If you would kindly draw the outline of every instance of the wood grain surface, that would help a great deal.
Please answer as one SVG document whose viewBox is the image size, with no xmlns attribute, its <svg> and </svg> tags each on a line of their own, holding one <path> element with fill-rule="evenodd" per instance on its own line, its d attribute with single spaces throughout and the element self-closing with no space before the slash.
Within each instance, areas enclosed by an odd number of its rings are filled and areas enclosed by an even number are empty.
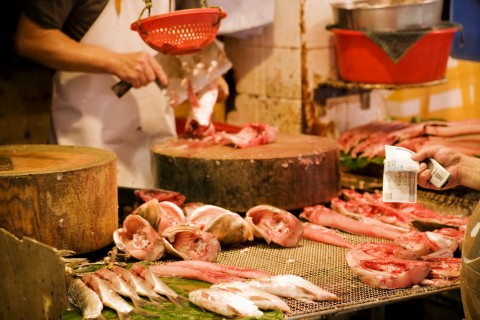
<svg viewBox="0 0 480 320">
<path fill-rule="evenodd" d="M 8 146 L 0 146 L 0 226 L 20 237 L 27 236 L 59 249 L 66 249 L 81 253 L 98 250 L 111 243 L 113 231 L 118 227 L 118 207 L 116 173 L 116 157 L 112 152 L 94 148 L 51 145 L 12 145 Z"/>
<path fill-rule="evenodd" d="M 335 141 L 322 137 L 307 135 L 280 135 L 275 143 L 241 149 L 225 145 L 209 145 L 200 141 L 181 138 L 166 141 L 152 147 L 153 161 L 153 173 L 157 187 L 180 192 L 186 196 L 187 202 L 200 202 L 220 206 L 236 212 L 245 212 L 254 205 L 269 204 L 286 210 L 300 209 L 306 206 L 329 201 L 338 192 L 340 183 L 339 162 L 339 152 Z"/>
</svg>

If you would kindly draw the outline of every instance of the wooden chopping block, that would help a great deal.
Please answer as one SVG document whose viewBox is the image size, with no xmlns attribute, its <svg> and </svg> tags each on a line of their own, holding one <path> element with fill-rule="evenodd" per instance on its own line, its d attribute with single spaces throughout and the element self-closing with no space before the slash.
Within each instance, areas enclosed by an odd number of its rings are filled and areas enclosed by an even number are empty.
<svg viewBox="0 0 480 320">
<path fill-rule="evenodd" d="M 211 145 L 185 138 L 172 139 L 152 146 L 152 168 L 156 186 L 160 188 L 179 192 L 185 195 L 187 202 L 200 202 L 219 206 L 235 212 L 245 212 L 253 206 L 261 204 L 269 204 L 286 210 L 299 209 L 312 205 L 327 202 L 338 193 L 340 187 L 339 150 L 335 141 L 324 137 L 300 135 L 279 135 L 276 142 L 269 144 L 242 149 L 229 146 Z"/>
<path fill-rule="evenodd" d="M 113 231 L 118 228 L 118 205 L 116 171 L 116 155 L 110 151 L 94 148 L 51 145 L 0 145 L 0 227 L 4 228 L 19 237 L 27 236 L 58 249 L 66 249 L 81 253 L 91 252 L 105 247 L 113 242 Z"/>
</svg>

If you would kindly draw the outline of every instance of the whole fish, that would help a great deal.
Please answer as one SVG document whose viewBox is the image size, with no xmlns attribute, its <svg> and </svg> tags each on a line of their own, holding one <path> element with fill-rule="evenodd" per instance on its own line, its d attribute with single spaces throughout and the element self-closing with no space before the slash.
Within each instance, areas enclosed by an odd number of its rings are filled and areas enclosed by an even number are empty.
<svg viewBox="0 0 480 320">
<path fill-rule="evenodd" d="M 155 313 L 142 309 L 135 307 L 131 305 L 112 289 L 108 286 L 106 282 L 93 274 L 86 273 L 82 277 L 82 281 L 98 295 L 104 306 L 114 309 L 117 313 L 120 319 L 130 319 L 135 314 L 147 316 L 152 316 L 156 315 Z"/>
<path fill-rule="evenodd" d="M 106 268 L 102 268 L 94 272 L 94 274 L 109 284 L 110 288 L 111 288 L 116 292 L 122 296 L 129 298 L 133 302 L 135 306 L 140 308 L 149 305 L 148 301 L 142 299 L 137 293 L 134 287 L 133 287 L 122 279 L 118 274 Z"/>
<path fill-rule="evenodd" d="M 211 205 L 205 205 L 195 209 L 188 217 L 188 223 L 196 226 L 205 231 L 212 233 L 219 241 L 222 245 L 227 246 L 240 244 L 254 239 L 253 233 L 249 225 L 239 214 L 217 206 Z"/>
<path fill-rule="evenodd" d="M 260 309 L 267 310 L 272 310 L 279 309 L 286 312 L 291 312 L 290 308 L 286 302 L 277 296 L 261 290 L 255 288 L 251 286 L 244 282 L 238 281 L 234 281 L 230 282 L 225 282 L 214 284 L 210 288 L 220 288 L 225 290 L 230 291 L 250 300 Z"/>
<path fill-rule="evenodd" d="M 144 280 L 146 284 L 147 284 L 157 293 L 161 295 L 165 296 L 172 302 L 180 306 L 184 304 L 186 299 L 178 294 L 164 283 L 164 282 L 151 271 L 146 267 L 139 263 L 135 263 L 130 267 L 130 272 Z"/>
<path fill-rule="evenodd" d="M 103 305 L 100 297 L 81 280 L 79 279 L 74 279 L 69 281 L 67 291 L 67 297 L 70 302 L 82 312 L 83 319 L 90 320 L 105 320 L 104 316 L 102 315 Z"/>
<path fill-rule="evenodd" d="M 276 275 L 268 277 L 263 277 L 246 281 L 247 284 L 255 288 L 281 297 L 285 297 L 308 302 L 315 301 L 332 301 L 339 300 L 339 297 L 332 293 L 297 275 Z"/>
<path fill-rule="evenodd" d="M 159 295 L 151 288 L 145 283 L 143 279 L 142 279 L 127 270 L 127 269 L 117 266 L 112 267 L 112 271 L 118 275 L 129 285 L 134 288 L 138 295 L 146 297 L 151 301 L 157 303 L 162 302 L 167 300 Z"/>
<path fill-rule="evenodd" d="M 289 212 L 269 205 L 259 205 L 252 208 L 247 211 L 245 219 L 248 223 L 253 231 L 255 237 L 264 239 L 268 243 L 273 242 L 284 247 L 296 247 L 302 239 L 304 230 L 301 222 L 299 219 Z"/>
<path fill-rule="evenodd" d="M 208 232 L 202 230 L 197 227 L 186 225 L 177 225 L 167 228 L 162 234 L 163 242 L 168 253 L 186 260 L 191 260 L 214 261 L 217 257 L 221 250 L 221 246 L 220 243 L 214 235 Z"/>
<path fill-rule="evenodd" d="M 191 302 L 200 307 L 227 317 L 236 317 L 240 318 L 253 317 L 259 317 L 263 316 L 263 312 L 259 310 L 257 306 L 251 301 L 237 294 L 218 288 L 206 288 L 204 289 L 200 289 L 194 290 L 189 293 L 189 298 Z"/>
<path fill-rule="evenodd" d="M 133 256 L 135 258 L 139 260 L 145 260 L 154 261 L 159 259 L 163 256 L 165 249 L 162 239 L 158 233 L 147 220 L 138 215 L 129 214 L 124 221 L 123 227 L 114 231 L 113 236 L 114 241 L 118 249 Z"/>
</svg>

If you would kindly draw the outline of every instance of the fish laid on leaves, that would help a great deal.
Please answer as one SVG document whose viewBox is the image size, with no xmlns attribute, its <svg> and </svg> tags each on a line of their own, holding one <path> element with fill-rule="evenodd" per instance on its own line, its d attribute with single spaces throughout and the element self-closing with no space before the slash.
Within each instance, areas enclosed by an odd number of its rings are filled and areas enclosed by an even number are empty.
<svg viewBox="0 0 480 320">
<path fill-rule="evenodd" d="M 191 291 L 189 294 L 189 298 L 191 302 L 200 307 L 227 317 L 236 317 L 240 318 L 253 317 L 259 317 L 263 316 L 263 312 L 250 300 L 243 297 L 235 293 L 219 288 L 205 288 Z"/>
<path fill-rule="evenodd" d="M 340 298 L 335 294 L 323 289 L 311 282 L 297 275 L 273 275 L 275 276 L 263 277 L 246 281 L 247 284 L 257 289 L 282 297 L 291 298 L 307 302 L 318 301 L 331 301 L 340 300 Z"/>
<path fill-rule="evenodd" d="M 105 320 L 105 318 L 102 314 L 103 304 L 98 295 L 91 289 L 80 279 L 70 279 L 68 284 L 67 291 L 67 297 L 70 302 L 81 311 L 84 320 Z"/>
<path fill-rule="evenodd" d="M 157 293 L 161 295 L 165 296 L 172 302 L 180 306 L 186 303 L 186 298 L 178 294 L 172 289 L 167 285 L 164 282 L 145 266 L 139 263 L 134 263 L 131 267 L 129 271 L 135 275 L 141 278 Z"/>
<path fill-rule="evenodd" d="M 147 316 L 154 316 L 159 314 L 135 307 L 130 304 L 118 294 L 108 286 L 106 282 L 93 274 L 86 273 L 82 277 L 82 281 L 98 295 L 103 305 L 108 307 L 116 311 L 119 319 L 131 319 L 133 315 L 137 314 Z"/>
<path fill-rule="evenodd" d="M 142 308 L 143 307 L 149 305 L 149 302 L 141 298 L 136 291 L 135 288 L 123 280 L 121 276 L 107 268 L 102 268 L 94 272 L 94 275 L 98 277 L 107 282 L 111 289 L 112 289 L 119 294 L 130 299 L 136 307 Z"/>
<path fill-rule="evenodd" d="M 254 239 L 253 233 L 248 223 L 239 214 L 217 206 L 211 205 L 206 205 L 196 208 L 188 217 L 188 223 L 198 227 L 203 230 L 212 233 L 218 239 L 222 246 L 229 246 L 243 243 Z"/>
<path fill-rule="evenodd" d="M 214 284 L 210 288 L 220 288 L 225 290 L 230 291 L 250 300 L 260 309 L 265 310 L 274 310 L 278 309 L 287 312 L 291 312 L 290 308 L 286 302 L 277 296 L 261 290 L 255 288 L 249 285 L 245 282 L 239 281 L 235 281 L 231 282 L 225 282 Z"/>
<path fill-rule="evenodd" d="M 112 271 L 117 274 L 128 284 L 135 289 L 138 295 L 148 298 L 151 301 L 155 303 L 160 303 L 167 300 L 161 296 L 154 291 L 151 287 L 146 284 L 144 280 L 135 275 L 124 268 L 117 266 L 112 267 Z"/>
<path fill-rule="evenodd" d="M 169 254 L 179 257 L 185 260 L 191 260 L 214 261 L 217 257 L 221 250 L 221 244 L 213 234 L 202 230 L 197 227 L 186 225 L 175 225 L 163 230 L 162 237 L 166 249 Z"/>
<path fill-rule="evenodd" d="M 123 227 L 114 231 L 113 236 L 114 241 L 119 250 L 131 255 L 138 260 L 145 260 L 154 261 L 160 259 L 163 255 L 165 251 L 165 247 L 162 238 L 147 220 L 138 215 L 129 214 L 123 222 Z"/>
<path fill-rule="evenodd" d="M 268 205 L 260 205 L 253 207 L 247 211 L 245 219 L 248 223 L 253 231 L 255 237 L 264 239 L 268 243 L 272 242 L 284 247 L 296 247 L 302 239 L 304 230 L 301 221 L 291 213 L 282 209 Z"/>
</svg>

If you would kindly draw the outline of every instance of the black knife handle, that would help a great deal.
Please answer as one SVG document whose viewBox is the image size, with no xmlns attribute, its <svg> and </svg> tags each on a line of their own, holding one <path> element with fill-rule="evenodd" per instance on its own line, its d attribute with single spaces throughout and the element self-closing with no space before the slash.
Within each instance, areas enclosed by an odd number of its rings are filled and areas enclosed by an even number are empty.
<svg viewBox="0 0 480 320">
<path fill-rule="evenodd" d="M 112 89 L 117 96 L 118 97 L 120 98 L 132 88 L 132 85 L 122 80 L 112 86 Z"/>
</svg>

